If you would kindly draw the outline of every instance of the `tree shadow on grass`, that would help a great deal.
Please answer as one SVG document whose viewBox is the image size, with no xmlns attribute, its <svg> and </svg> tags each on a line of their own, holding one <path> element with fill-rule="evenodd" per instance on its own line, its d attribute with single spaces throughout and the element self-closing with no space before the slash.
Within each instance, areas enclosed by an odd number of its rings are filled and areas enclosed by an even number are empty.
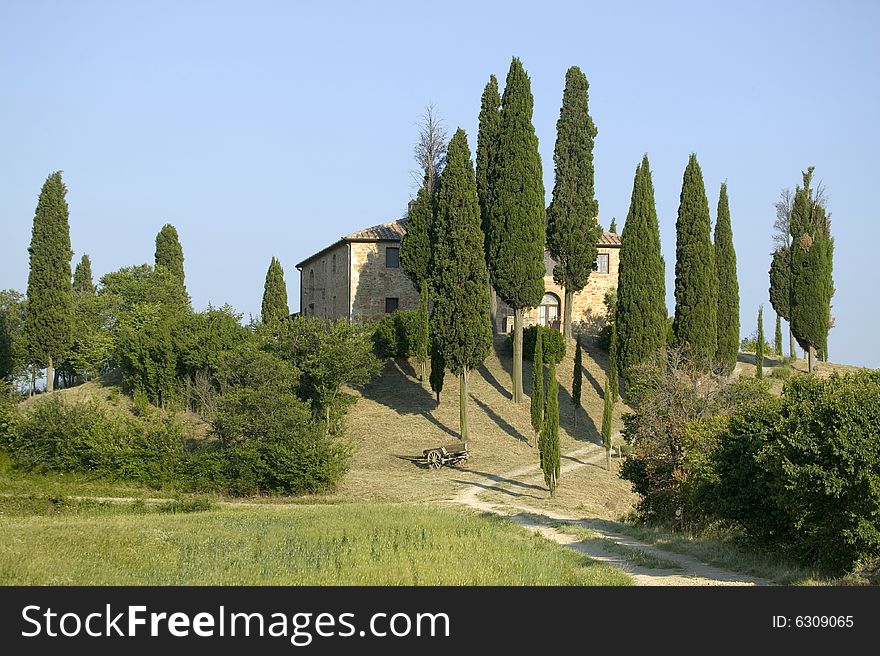
<svg viewBox="0 0 880 656">
<path fill-rule="evenodd" d="M 512 399 L 512 395 L 510 391 L 503 387 L 500 383 L 484 364 L 480 364 L 477 371 L 488 383 L 506 399 Z"/>
<path fill-rule="evenodd" d="M 398 415 L 419 415 L 449 435 L 459 439 L 459 434 L 437 419 L 431 411 L 436 405 L 434 397 L 415 377 L 415 372 L 407 360 L 389 358 L 385 362 L 379 375 L 360 389 L 362 396 L 394 410 Z M 407 368 L 414 375 L 408 375 Z"/>
<path fill-rule="evenodd" d="M 517 440 L 528 444 L 529 440 L 524 436 L 519 433 L 515 427 L 505 420 L 493 410 L 485 403 L 471 394 L 471 398 L 478 407 L 506 433 Z"/>
</svg>

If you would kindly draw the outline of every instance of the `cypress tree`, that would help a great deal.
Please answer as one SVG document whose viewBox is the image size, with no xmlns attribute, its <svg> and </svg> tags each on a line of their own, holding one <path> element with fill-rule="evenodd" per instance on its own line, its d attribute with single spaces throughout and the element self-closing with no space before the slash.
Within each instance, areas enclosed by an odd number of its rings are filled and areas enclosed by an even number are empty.
<svg viewBox="0 0 880 656">
<path fill-rule="evenodd" d="M 406 231 L 401 241 L 400 254 L 400 266 L 411 281 L 416 289 L 421 289 L 423 281 L 430 281 L 431 235 L 433 216 L 433 192 L 425 182 L 419 190 L 415 199 L 410 206 L 407 215 Z"/>
<path fill-rule="evenodd" d="M 435 393 L 438 406 L 440 402 L 440 396 L 444 385 L 445 375 L 445 362 L 442 350 L 433 338 L 431 341 L 431 352 L 430 357 L 431 365 L 430 380 L 431 390 Z"/>
<path fill-rule="evenodd" d="M 469 426 L 467 408 L 467 391 L 469 372 L 483 362 L 489 353 L 492 338 L 489 320 L 489 307 L 483 239 L 473 166 L 465 132 L 459 127 L 449 144 L 445 168 L 441 176 L 436 196 L 432 266 L 435 296 L 431 314 L 433 331 L 438 345 L 442 351 L 446 366 L 453 374 L 459 376 L 460 388 L 460 431 L 462 441 L 469 438 Z"/>
<path fill-rule="evenodd" d="M 756 378 L 761 379 L 763 375 L 764 343 L 765 342 L 763 324 L 763 306 L 759 306 L 756 347 Z"/>
<path fill-rule="evenodd" d="M 551 358 L 549 367 L 548 386 L 541 434 L 539 440 L 540 459 L 545 481 L 552 497 L 555 493 L 560 475 L 559 413 L 558 408 L 558 385 L 556 377 L 556 366 L 555 359 Z"/>
<path fill-rule="evenodd" d="M 687 348 L 691 356 L 702 366 L 707 366 L 714 358 L 717 348 L 717 283 L 713 245 L 710 239 L 711 223 L 701 170 L 695 154 L 691 154 L 684 175 L 676 226 L 675 313 L 673 328 L 676 345 Z"/>
<path fill-rule="evenodd" d="M 790 304 L 792 271 L 791 262 L 791 247 L 779 247 L 773 252 L 769 274 L 770 283 L 769 292 L 770 302 L 776 313 L 790 323 L 791 321 Z M 793 331 L 789 329 L 790 343 L 789 348 L 791 357 L 796 360 Z"/>
<path fill-rule="evenodd" d="M 665 264 L 661 252 L 659 228 L 654 199 L 654 191 L 648 158 L 646 154 L 636 169 L 630 208 L 622 231 L 615 321 L 617 363 L 625 383 L 629 381 L 635 367 L 649 359 L 666 345 L 667 323 L 667 310 L 665 300 Z"/>
<path fill-rule="evenodd" d="M 611 378 L 606 378 L 604 393 L 604 403 L 601 433 L 603 446 L 606 448 L 606 460 L 607 468 L 610 472 L 611 466 L 612 427 L 612 422 L 613 410 L 615 401 L 613 393 L 613 388 L 614 384 Z"/>
<path fill-rule="evenodd" d="M 415 352 L 420 369 L 419 376 L 420 381 L 424 381 L 427 375 L 427 370 L 429 357 L 430 343 L 429 312 L 428 303 L 429 299 L 428 280 L 421 280 L 420 301 L 418 310 Z"/>
<path fill-rule="evenodd" d="M 775 334 L 774 349 L 776 354 L 780 359 L 783 355 L 782 336 L 781 322 L 781 318 L 777 313 L 776 317 Z"/>
<path fill-rule="evenodd" d="M 609 378 L 611 382 L 612 398 L 615 403 L 618 399 L 619 389 L 618 358 L 618 339 L 617 335 L 616 322 L 613 322 L 611 328 L 611 341 L 609 357 Z"/>
<path fill-rule="evenodd" d="M 574 367 L 572 385 L 572 401 L 574 408 L 574 425 L 577 426 L 577 422 L 579 410 L 582 406 L 581 396 L 582 394 L 582 351 L 580 341 L 576 339 L 576 346 L 574 362 Z"/>
<path fill-rule="evenodd" d="M 613 234 L 617 234 L 617 228 L 616 219 L 617 218 L 613 217 L 610 224 L 609 228 L 609 232 Z"/>
<path fill-rule="evenodd" d="M 93 279 L 89 255 L 84 254 L 75 268 L 73 279 L 73 291 L 79 293 L 93 295 L 97 292 Z"/>
<path fill-rule="evenodd" d="M 274 323 L 287 318 L 290 314 L 287 299 L 287 293 L 283 269 L 279 261 L 273 256 L 266 274 L 261 310 L 262 322 L 266 324 Z"/>
<path fill-rule="evenodd" d="M 501 101 L 496 76 L 492 74 L 484 90 L 481 101 L 476 157 L 476 175 L 478 199 L 480 204 L 481 224 L 484 235 L 484 247 L 487 264 L 487 284 L 489 289 L 490 311 L 493 334 L 497 328 L 496 320 L 497 314 L 497 295 L 491 284 L 491 275 L 488 270 L 492 265 L 490 254 L 490 196 L 492 188 L 491 177 L 491 163 L 495 155 L 499 135 L 501 119 Z"/>
<path fill-rule="evenodd" d="M 602 233 L 598 220 L 598 202 L 595 198 L 594 183 L 593 148 L 597 130 L 588 111 L 588 84 L 585 74 L 574 65 L 567 72 L 562 104 L 557 125 L 557 138 L 554 152 L 555 180 L 551 204 L 547 212 L 546 238 L 549 251 L 556 264 L 553 270 L 554 281 L 564 289 L 564 306 L 563 333 L 566 340 L 572 337 L 572 303 L 574 293 L 581 291 L 588 283 L 597 259 L 597 243 Z"/>
<path fill-rule="evenodd" d="M 739 345 L 739 290 L 736 266 L 736 255 L 734 247 L 726 183 L 722 183 L 718 201 L 716 222 L 714 236 L 715 262 L 718 292 L 717 315 L 717 347 L 714 359 L 722 366 L 726 374 L 732 372 L 735 366 Z"/>
<path fill-rule="evenodd" d="M 29 248 L 30 264 L 27 292 L 27 309 L 25 326 L 29 358 L 34 362 L 46 367 L 47 391 L 51 392 L 54 388 L 54 365 L 62 359 L 71 343 L 74 318 L 70 263 L 73 253 L 71 249 L 68 212 L 68 206 L 65 198 L 67 191 L 59 170 L 49 175 L 42 188 L 34 216 L 31 244 Z"/>
<path fill-rule="evenodd" d="M 514 311 L 513 361 L 512 373 L 513 401 L 520 404 L 523 397 L 522 364 L 523 309 L 538 306 L 544 293 L 545 208 L 542 169 L 537 139 L 532 121 L 533 100 L 529 80 L 519 59 L 514 58 L 509 69 L 502 101 L 502 109 L 496 153 L 490 161 L 490 200 L 488 234 L 490 248 L 491 280 L 498 296 Z"/>
<path fill-rule="evenodd" d="M 155 245 L 155 261 L 156 267 L 163 267 L 175 275 L 179 280 L 181 286 L 185 288 L 184 257 L 178 234 L 176 228 L 170 224 L 165 224 L 156 236 Z"/>
<path fill-rule="evenodd" d="M 803 173 L 804 187 L 796 189 L 792 210 L 791 225 L 792 240 L 791 265 L 792 269 L 790 302 L 792 330 L 798 342 L 809 354 L 808 370 L 812 370 L 814 357 L 817 351 L 826 358 L 828 332 L 830 324 L 830 303 L 834 290 L 832 277 L 833 243 L 830 233 L 830 221 L 820 194 L 814 194 L 811 185 L 813 166 Z"/>
<path fill-rule="evenodd" d="M 531 423 L 536 435 L 540 434 L 543 422 L 544 402 L 544 375 L 543 352 L 543 344 L 542 331 L 538 329 L 537 333 L 533 357 L 533 373 L 531 403 L 530 409 L 531 413 Z"/>
</svg>

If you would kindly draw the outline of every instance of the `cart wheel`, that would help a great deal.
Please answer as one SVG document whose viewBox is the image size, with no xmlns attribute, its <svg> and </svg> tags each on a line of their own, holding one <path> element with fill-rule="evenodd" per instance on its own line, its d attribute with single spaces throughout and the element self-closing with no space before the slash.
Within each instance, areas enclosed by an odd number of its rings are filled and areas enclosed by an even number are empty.
<svg viewBox="0 0 880 656">
<path fill-rule="evenodd" d="M 434 469 L 440 469 L 442 465 L 441 456 L 439 452 L 434 450 L 427 452 L 426 458 L 427 462 L 429 468 Z"/>
</svg>

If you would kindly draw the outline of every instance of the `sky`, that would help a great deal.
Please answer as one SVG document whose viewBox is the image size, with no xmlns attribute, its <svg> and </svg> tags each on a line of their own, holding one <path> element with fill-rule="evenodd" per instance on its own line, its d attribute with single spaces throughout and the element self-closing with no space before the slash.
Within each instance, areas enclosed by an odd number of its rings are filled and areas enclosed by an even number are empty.
<svg viewBox="0 0 880 656">
<path fill-rule="evenodd" d="M 767 292 L 774 206 L 782 188 L 796 186 L 808 165 L 825 186 L 835 242 L 833 315 L 828 354 L 836 362 L 880 368 L 877 254 L 880 241 L 875 156 L 880 150 L 880 38 L 880 2 L 442 2 L 61 2 L 34 1 L 0 3 L 0 218 L 4 227 L 0 253 L 0 288 L 26 289 L 31 226 L 40 188 L 50 172 L 61 169 L 67 186 L 74 262 L 88 252 L 96 278 L 124 266 L 153 261 L 155 235 L 165 222 L 176 226 L 184 249 L 187 286 L 197 309 L 229 303 L 245 316 L 258 316 L 266 270 L 273 255 L 284 265 L 291 311 L 298 310 L 299 276 L 294 264 L 351 231 L 401 217 L 415 192 L 413 148 L 423 107 L 434 102 L 450 133 L 462 126 L 475 150 L 480 96 L 491 73 L 503 84 L 512 56 L 520 57 L 531 79 L 534 113 L 548 203 L 553 185 L 553 146 L 566 69 L 577 64 L 590 80 L 590 112 L 598 128 L 594 157 L 600 221 L 606 228 L 613 216 L 621 228 L 628 210 L 635 167 L 645 152 L 650 157 L 666 268 L 668 309 L 673 312 L 675 225 L 683 172 L 691 151 L 699 156 L 713 220 L 721 182 L 727 181 L 740 284 L 742 336 L 754 331 L 759 304 L 764 304 L 765 334 L 772 336 L 775 319 Z"/>
</svg>

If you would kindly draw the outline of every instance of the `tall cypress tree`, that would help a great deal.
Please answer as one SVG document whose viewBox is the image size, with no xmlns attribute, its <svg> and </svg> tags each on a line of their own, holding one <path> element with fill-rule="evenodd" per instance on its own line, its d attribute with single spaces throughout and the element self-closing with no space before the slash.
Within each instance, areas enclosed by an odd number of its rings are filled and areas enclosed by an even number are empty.
<svg viewBox="0 0 880 656">
<path fill-rule="evenodd" d="M 791 246 L 777 248 L 773 253 L 769 273 L 770 284 L 769 291 L 770 302 L 776 313 L 790 323 L 791 319 L 790 306 L 792 269 L 791 264 Z M 796 355 L 793 332 L 790 328 L 790 356 L 795 359 Z"/>
<path fill-rule="evenodd" d="M 676 304 L 673 328 L 676 345 L 687 348 L 689 352 L 701 366 L 709 365 L 717 351 L 717 327 L 718 289 L 715 265 L 714 250 L 711 240 L 711 223 L 702 173 L 695 154 L 691 154 L 684 174 L 676 230 L 676 241 L 675 294 Z"/>
<path fill-rule="evenodd" d="M 490 204 L 488 232 L 492 283 L 499 296 L 514 312 L 513 360 L 512 377 L 514 403 L 521 403 L 523 396 L 522 365 L 523 309 L 538 306 L 544 293 L 544 263 L 545 225 L 544 188 L 538 142 L 532 122 L 533 101 L 529 79 L 519 59 L 514 57 L 509 70 L 502 101 L 501 123 L 495 156 L 490 161 Z"/>
<path fill-rule="evenodd" d="M 271 324 L 287 318 L 290 314 L 288 305 L 286 285 L 284 278 L 284 272 L 279 260 L 273 256 L 266 274 L 261 310 L 263 324 Z"/>
<path fill-rule="evenodd" d="M 156 267 L 163 267 L 167 270 L 172 273 L 179 279 L 181 286 L 185 287 L 184 259 L 182 247 L 180 243 L 178 233 L 175 227 L 170 224 L 165 224 L 156 236 L 155 245 L 155 261 Z"/>
<path fill-rule="evenodd" d="M 491 275 L 488 270 L 492 265 L 490 254 L 490 214 L 492 185 L 491 180 L 491 166 L 497 147 L 501 121 L 501 101 L 496 76 L 492 74 L 484 90 L 481 100 L 476 156 L 476 177 L 478 198 L 480 203 L 481 225 L 484 235 L 484 247 L 487 262 L 487 283 L 489 288 L 490 312 L 493 334 L 497 329 L 497 295 L 491 284 Z"/>
<path fill-rule="evenodd" d="M 425 181 L 419 190 L 407 213 L 406 231 L 401 241 L 400 254 L 400 265 L 403 271 L 412 282 L 415 288 L 420 290 L 423 281 L 430 281 L 431 235 L 433 219 L 433 190 L 429 189 Z"/>
<path fill-rule="evenodd" d="M 781 318 L 777 313 L 776 318 L 774 346 L 775 354 L 781 359 L 783 355 L 782 339 Z"/>
<path fill-rule="evenodd" d="M 615 322 L 617 342 L 617 363 L 625 383 L 630 380 L 636 366 L 646 361 L 666 345 L 667 311 L 665 300 L 665 264 L 661 252 L 659 228 L 654 199 L 654 191 L 648 158 L 646 154 L 636 169 L 630 208 L 622 231 Z"/>
<path fill-rule="evenodd" d="M 574 425 L 577 426 L 577 422 L 579 411 L 582 405 L 581 397 L 582 393 L 582 351 L 580 341 L 576 339 L 576 348 L 574 362 L 574 367 L 572 385 L 572 401 L 574 408 Z"/>
<path fill-rule="evenodd" d="M 92 273 L 90 259 L 88 255 L 84 254 L 79 262 L 75 267 L 73 279 L 73 291 L 78 293 L 94 295 L 96 291 Z"/>
<path fill-rule="evenodd" d="M 617 234 L 617 228 L 616 219 L 617 218 L 613 217 L 610 224 L 609 228 L 609 232 L 613 234 Z"/>
<path fill-rule="evenodd" d="M 574 293 L 581 291 L 587 285 L 597 259 L 597 243 L 602 233 L 598 220 L 598 202 L 595 198 L 593 156 L 593 148 L 597 130 L 588 111 L 588 81 L 583 72 L 574 65 L 567 72 L 562 104 L 557 125 L 557 138 L 554 152 L 555 178 L 552 200 L 547 212 L 547 244 L 551 255 L 556 262 L 553 271 L 554 281 L 564 289 L 564 307 L 563 334 L 567 340 L 572 336 L 572 304 Z"/>
<path fill-rule="evenodd" d="M 792 271 L 790 300 L 793 332 L 798 342 L 809 354 L 809 369 L 812 370 L 816 353 L 826 357 L 827 339 L 830 323 L 830 303 L 834 290 L 832 276 L 833 250 L 833 240 L 830 234 L 830 221 L 820 195 L 814 193 L 811 186 L 813 166 L 803 173 L 804 187 L 796 189 L 791 218 L 792 245 L 791 262 Z"/>
<path fill-rule="evenodd" d="M 613 391 L 613 380 L 609 377 L 606 379 L 604 391 L 604 403 L 602 424 L 601 431 L 602 442 L 606 450 L 606 460 L 607 468 L 610 472 L 611 466 L 612 427 L 613 408 L 615 401 Z"/>
<path fill-rule="evenodd" d="M 619 390 L 618 355 L 618 342 L 616 322 L 613 322 L 611 328 L 611 340 L 609 358 L 609 378 L 611 382 L 612 398 L 615 403 L 618 400 Z"/>
<path fill-rule="evenodd" d="M 441 176 L 436 196 L 436 207 L 432 264 L 435 297 L 432 309 L 432 325 L 437 343 L 442 351 L 447 368 L 460 379 L 460 432 L 462 441 L 469 438 L 469 427 L 467 407 L 469 372 L 483 362 L 489 353 L 492 338 L 489 320 L 489 306 L 484 249 L 474 170 L 465 132 L 459 127 L 449 144 L 445 168 Z"/>
<path fill-rule="evenodd" d="M 533 374 L 531 400 L 530 410 L 531 412 L 531 421 L 534 432 L 539 436 L 543 423 L 544 401 L 544 378 L 543 345 L 542 331 L 538 329 L 535 344 L 533 356 Z"/>
<path fill-rule="evenodd" d="M 416 342 L 414 348 L 420 370 L 419 375 L 419 380 L 424 381 L 427 375 L 427 370 L 429 358 L 430 346 L 429 305 L 429 285 L 427 280 L 422 280 L 420 292 L 420 301 L 418 311 L 417 319 Z"/>
<path fill-rule="evenodd" d="M 736 266 L 736 255 L 734 247 L 726 183 L 722 183 L 718 203 L 714 238 L 715 262 L 718 291 L 717 316 L 717 347 L 715 358 L 727 374 L 732 372 L 735 366 L 739 345 L 740 322 L 739 317 L 739 290 Z"/>
<path fill-rule="evenodd" d="M 443 351 L 432 335 L 431 344 L 430 361 L 431 365 L 430 378 L 431 389 L 436 394 L 436 401 L 439 406 L 441 393 L 444 385 L 446 368 Z"/>
<path fill-rule="evenodd" d="M 540 460 L 545 480 L 552 498 L 555 494 L 560 474 L 559 412 L 558 405 L 558 384 L 556 376 L 556 364 L 554 358 L 550 358 L 550 362 L 548 378 L 548 386 L 541 434 L 539 440 Z"/>
<path fill-rule="evenodd" d="M 74 318 L 70 263 L 73 253 L 71 249 L 68 206 L 65 198 L 67 191 L 59 170 L 49 175 L 42 188 L 34 216 L 31 244 L 29 248 L 30 264 L 27 292 L 27 310 L 25 326 L 29 358 L 34 362 L 46 367 L 47 381 L 47 391 L 54 391 L 55 364 L 61 360 L 71 343 Z"/>
<path fill-rule="evenodd" d="M 763 321 L 763 304 L 759 308 L 757 324 L 756 355 L 756 378 L 761 379 L 763 375 L 764 343 L 765 343 Z"/>
</svg>

